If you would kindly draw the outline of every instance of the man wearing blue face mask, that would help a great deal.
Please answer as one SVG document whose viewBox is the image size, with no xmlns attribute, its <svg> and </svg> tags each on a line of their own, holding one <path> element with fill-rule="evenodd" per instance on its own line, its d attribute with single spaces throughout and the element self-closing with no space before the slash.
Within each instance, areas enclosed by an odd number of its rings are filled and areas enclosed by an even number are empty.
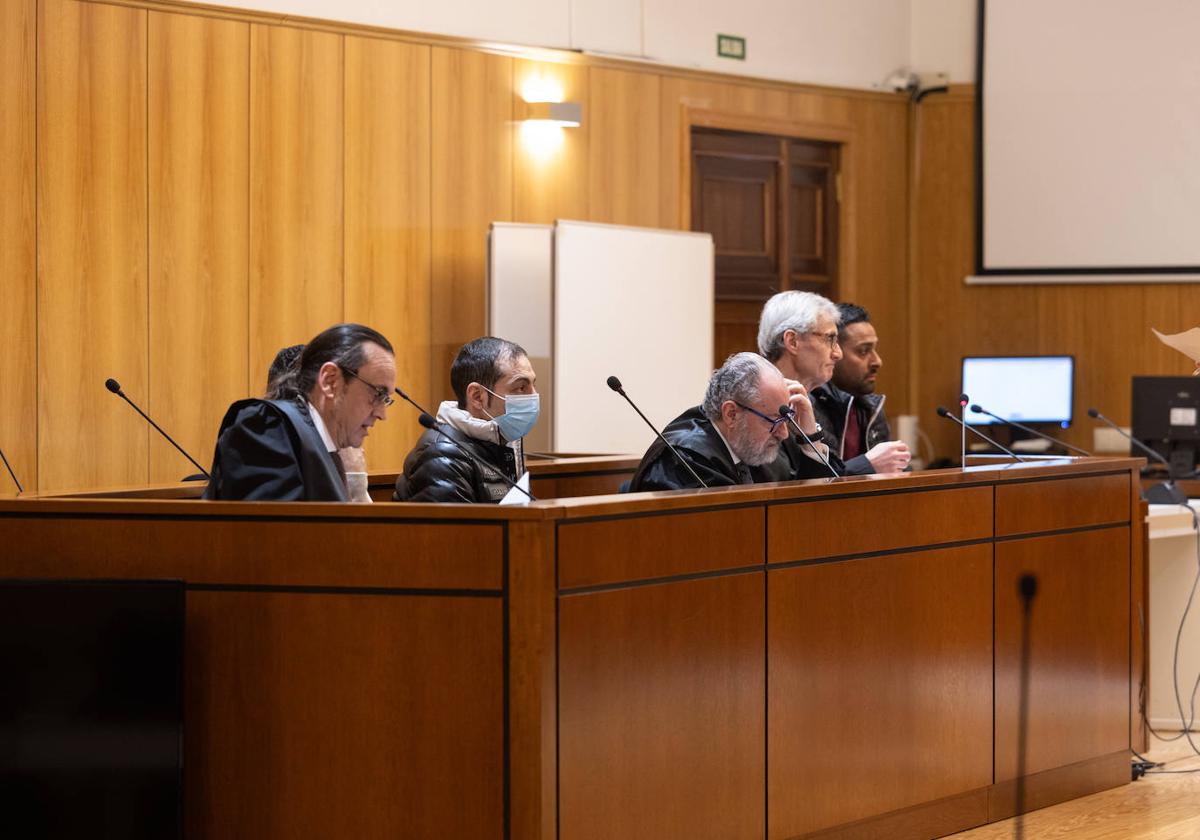
<svg viewBox="0 0 1200 840">
<path fill-rule="evenodd" d="M 510 488 L 497 472 L 502 471 L 513 482 L 525 471 L 522 440 L 537 422 L 540 406 L 535 373 L 523 347 L 495 337 L 482 337 L 462 346 L 451 367 L 451 384 L 457 399 L 441 403 L 437 413 L 437 428 L 425 430 L 405 461 L 403 473 L 397 478 L 395 501 L 432 502 L 498 503 Z M 479 460 L 473 460 L 461 450 L 468 450 Z"/>
</svg>

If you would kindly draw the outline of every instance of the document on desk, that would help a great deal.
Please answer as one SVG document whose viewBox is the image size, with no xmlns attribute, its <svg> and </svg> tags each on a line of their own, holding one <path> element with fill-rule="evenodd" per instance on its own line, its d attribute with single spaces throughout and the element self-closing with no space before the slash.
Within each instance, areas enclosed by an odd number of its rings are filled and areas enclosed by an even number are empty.
<svg viewBox="0 0 1200 840">
<path fill-rule="evenodd" d="M 518 487 L 528 492 L 529 491 L 530 479 L 529 472 L 525 471 L 518 479 L 516 483 L 516 487 L 511 488 L 505 496 L 500 500 L 499 504 L 503 505 L 520 504 L 526 504 L 530 501 L 529 496 L 517 489 Z"/>
<path fill-rule="evenodd" d="M 1200 327 L 1195 327 L 1191 329 L 1177 334 L 1165 335 L 1152 327 L 1152 332 L 1166 345 L 1182 353 L 1188 357 L 1195 363 L 1200 364 Z"/>
</svg>

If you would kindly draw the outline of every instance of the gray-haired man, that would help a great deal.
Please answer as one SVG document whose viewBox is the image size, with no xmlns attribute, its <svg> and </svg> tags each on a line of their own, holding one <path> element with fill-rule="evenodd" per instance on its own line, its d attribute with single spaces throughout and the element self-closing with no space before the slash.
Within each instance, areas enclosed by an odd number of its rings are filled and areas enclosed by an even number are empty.
<svg viewBox="0 0 1200 840">
<path fill-rule="evenodd" d="M 774 462 L 787 431 L 780 408 L 789 404 L 790 396 L 788 387 L 779 371 L 762 357 L 752 353 L 739 353 L 730 357 L 710 378 L 703 404 L 685 412 L 663 429 L 663 435 L 686 461 L 686 465 L 660 441 L 656 440 L 645 454 L 631 482 L 631 491 L 668 490 L 700 487 L 692 471 L 709 487 L 754 483 L 757 468 Z"/>
</svg>

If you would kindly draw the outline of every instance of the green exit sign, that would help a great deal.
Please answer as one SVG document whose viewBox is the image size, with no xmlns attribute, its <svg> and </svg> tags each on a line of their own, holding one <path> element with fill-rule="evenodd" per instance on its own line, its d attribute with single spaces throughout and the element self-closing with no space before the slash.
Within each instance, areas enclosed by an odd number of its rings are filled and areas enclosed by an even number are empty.
<svg viewBox="0 0 1200 840">
<path fill-rule="evenodd" d="M 740 60 L 746 60 L 746 39 L 742 37 L 722 34 L 717 34 L 717 52 L 718 56 Z"/>
</svg>

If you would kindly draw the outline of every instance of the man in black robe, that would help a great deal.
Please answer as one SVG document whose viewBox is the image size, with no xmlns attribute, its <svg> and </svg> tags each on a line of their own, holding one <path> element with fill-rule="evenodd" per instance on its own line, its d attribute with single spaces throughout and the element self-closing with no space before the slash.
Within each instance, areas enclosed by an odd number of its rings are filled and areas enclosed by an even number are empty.
<svg viewBox="0 0 1200 840">
<path fill-rule="evenodd" d="M 662 434 L 674 447 L 678 456 L 657 439 L 645 454 L 631 482 L 630 491 L 668 490 L 707 487 L 725 487 L 774 479 L 756 474 L 756 470 L 776 460 L 780 443 L 787 435 L 786 422 L 791 414 L 781 415 L 780 408 L 789 405 L 789 387 L 777 369 L 757 354 L 740 353 L 732 356 L 710 378 L 703 404 L 688 410 L 670 423 Z"/>
<path fill-rule="evenodd" d="M 213 500 L 348 501 L 345 472 L 337 451 L 349 447 L 359 447 L 376 421 L 386 419 L 386 408 L 391 405 L 396 373 L 393 347 L 374 329 L 356 324 L 339 324 L 322 332 L 305 345 L 298 364 L 293 367 L 294 380 L 283 385 L 278 400 L 247 399 L 234 403 L 227 412 L 218 435 L 209 485 L 202 498 Z"/>
</svg>

